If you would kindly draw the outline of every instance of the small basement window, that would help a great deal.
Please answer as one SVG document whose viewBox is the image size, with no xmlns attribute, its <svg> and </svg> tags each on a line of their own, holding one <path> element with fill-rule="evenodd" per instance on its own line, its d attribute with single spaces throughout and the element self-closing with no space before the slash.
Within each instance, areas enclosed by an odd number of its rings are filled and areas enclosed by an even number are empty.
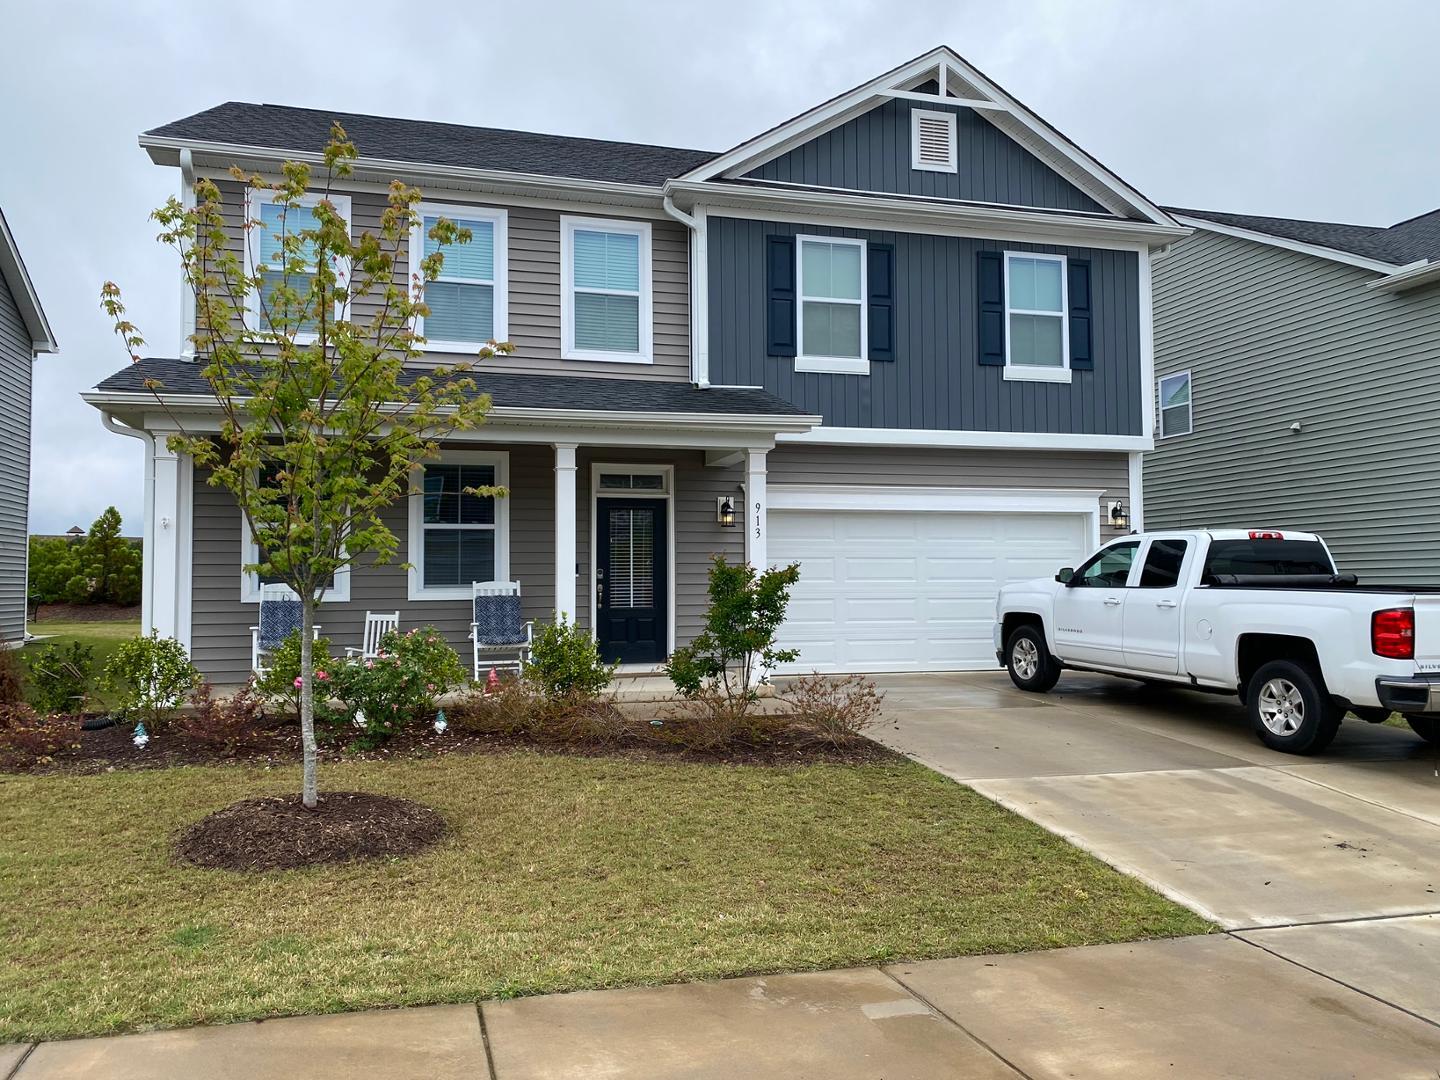
<svg viewBox="0 0 1440 1080">
<path fill-rule="evenodd" d="M 912 123 L 912 169 L 953 173 L 957 172 L 957 137 L 956 114 L 952 112 L 920 109 L 913 109 L 911 113 Z"/>
</svg>

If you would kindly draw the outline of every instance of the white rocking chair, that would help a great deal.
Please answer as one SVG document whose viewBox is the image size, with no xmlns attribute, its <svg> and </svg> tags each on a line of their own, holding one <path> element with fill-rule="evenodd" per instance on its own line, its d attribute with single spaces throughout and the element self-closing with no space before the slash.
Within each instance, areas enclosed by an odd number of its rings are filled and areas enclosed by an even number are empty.
<svg viewBox="0 0 1440 1080">
<path fill-rule="evenodd" d="M 303 621 L 303 610 L 301 601 L 289 587 L 281 582 L 262 585 L 260 592 L 258 625 L 252 627 L 252 670 L 256 676 L 263 676 L 269 668 L 261 660 L 279 648 L 292 634 L 301 629 Z M 320 637 L 320 626 L 316 625 L 313 629 L 315 639 Z"/>
<path fill-rule="evenodd" d="M 481 681 L 482 663 L 491 668 L 513 668 L 519 675 L 529 657 L 533 632 L 533 621 L 521 621 L 520 582 L 473 582 L 472 621 L 470 635 L 474 648 L 474 680 Z"/>
<path fill-rule="evenodd" d="M 376 613 L 367 611 L 361 647 L 346 647 L 346 659 L 374 660 L 378 656 L 382 639 L 390 631 L 398 630 L 399 612 L 385 613 Z"/>
</svg>

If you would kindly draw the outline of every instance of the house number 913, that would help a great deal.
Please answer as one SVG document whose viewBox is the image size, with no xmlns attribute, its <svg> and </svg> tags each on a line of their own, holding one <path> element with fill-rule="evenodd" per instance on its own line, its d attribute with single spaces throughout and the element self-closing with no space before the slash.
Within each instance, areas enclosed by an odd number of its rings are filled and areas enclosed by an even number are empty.
<svg viewBox="0 0 1440 1080">
<path fill-rule="evenodd" d="M 755 537 L 759 539 L 762 535 L 761 520 L 761 511 L 762 507 L 761 503 L 757 501 L 754 506 L 755 512 Z"/>
</svg>

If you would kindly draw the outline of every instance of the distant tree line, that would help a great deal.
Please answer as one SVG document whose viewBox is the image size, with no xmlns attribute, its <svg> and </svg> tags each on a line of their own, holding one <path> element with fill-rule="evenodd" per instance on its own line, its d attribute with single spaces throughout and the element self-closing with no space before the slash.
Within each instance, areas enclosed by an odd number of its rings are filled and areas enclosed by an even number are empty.
<svg viewBox="0 0 1440 1080">
<path fill-rule="evenodd" d="M 103 512 L 84 537 L 55 537 L 31 536 L 29 542 L 29 594 L 33 603 L 103 603 L 127 606 L 139 603 L 143 568 L 142 548 L 140 543 L 121 536 L 122 517 L 113 505 Z"/>
</svg>

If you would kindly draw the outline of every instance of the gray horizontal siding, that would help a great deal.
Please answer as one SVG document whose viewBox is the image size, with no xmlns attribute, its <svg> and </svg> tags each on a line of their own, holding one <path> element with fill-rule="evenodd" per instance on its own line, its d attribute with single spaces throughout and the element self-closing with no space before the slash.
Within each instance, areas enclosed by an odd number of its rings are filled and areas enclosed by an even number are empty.
<svg viewBox="0 0 1440 1080">
<path fill-rule="evenodd" d="M 1390 295 L 1365 287 L 1378 277 L 1370 271 L 1201 230 L 1155 263 L 1156 376 L 1191 370 L 1194 434 L 1161 440 L 1145 461 L 1146 523 L 1148 527 L 1269 525 L 1320 532 L 1330 544 L 1341 567 L 1374 582 L 1440 581 L 1440 504 L 1434 497 L 1440 472 L 1440 287 Z M 1298 435 L 1288 429 L 1298 420 L 1304 427 Z"/>
<path fill-rule="evenodd" d="M 797 184 L 1021 206 L 1105 213 L 1103 207 L 971 109 L 892 99 L 747 173 L 747 177 Z M 916 108 L 957 114 L 957 171 L 953 173 L 916 170 L 911 167 L 911 111 Z"/>
<path fill-rule="evenodd" d="M 709 223 L 710 377 L 716 383 L 761 386 L 823 417 L 827 426 L 1136 435 L 1141 433 L 1140 328 L 1137 255 L 1133 252 L 1021 244 L 968 238 L 821 227 L 712 216 Z M 793 359 L 767 356 L 765 237 L 798 233 L 855 237 L 896 246 L 895 361 L 871 363 L 869 376 L 795 373 Z M 978 363 L 976 257 L 979 250 L 1026 250 L 1062 254 L 1091 261 L 1095 370 L 1074 372 L 1072 384 L 1005 381 L 1002 368 Z"/>
<path fill-rule="evenodd" d="M 621 448 L 584 448 L 578 456 L 577 495 L 577 541 L 579 622 L 590 625 L 590 510 L 592 463 L 617 464 L 672 463 L 675 467 L 676 570 L 675 574 L 677 642 L 685 643 L 698 631 L 706 606 L 706 586 L 710 555 L 721 551 L 733 560 L 744 558 L 742 531 L 720 529 L 715 521 L 715 495 L 736 493 L 741 476 L 739 467 L 707 468 L 699 451 L 655 452 Z M 199 668 L 218 685 L 235 685 L 249 677 L 251 627 L 255 622 L 259 605 L 241 602 L 241 517 L 232 497 L 196 475 L 191 651 Z M 549 447 L 471 445 L 467 447 L 509 452 L 510 576 L 521 582 L 524 618 L 548 622 L 554 611 L 554 451 Z M 367 560 L 351 569 L 351 601 L 323 604 L 317 619 L 337 650 L 360 643 L 366 611 L 400 611 L 402 627 L 436 625 L 469 664 L 469 601 L 409 601 L 404 559 L 408 525 L 407 508 L 397 504 L 384 517 L 402 543 L 397 561 L 380 567 Z"/>
<path fill-rule="evenodd" d="M 0 277 L 0 641 L 9 642 L 22 640 L 25 628 L 28 542 L 28 494 L 30 473 L 31 399 L 33 352 L 30 335 L 6 283 Z"/>
<path fill-rule="evenodd" d="M 516 352 L 485 362 L 486 370 L 520 373 L 554 373 L 596 377 L 681 380 L 689 378 L 689 309 L 688 233 L 677 221 L 651 218 L 654 364 L 643 364 L 561 360 L 560 211 L 532 206 L 506 206 L 507 220 L 509 272 L 509 338 Z M 351 191 L 352 231 L 379 234 L 381 216 L 388 205 L 383 193 Z M 244 192 L 235 182 L 221 181 L 229 240 L 234 250 L 243 250 Z M 426 353 L 425 362 L 450 364 L 465 358 L 462 354 Z M 374 316 L 376 303 L 355 303 L 354 318 L 359 322 Z M 402 250 L 395 279 L 403 288 L 408 281 L 408 257 Z M 624 217 L 607 209 L 595 216 Z M 444 193 L 445 203 L 465 203 Z"/>
</svg>

